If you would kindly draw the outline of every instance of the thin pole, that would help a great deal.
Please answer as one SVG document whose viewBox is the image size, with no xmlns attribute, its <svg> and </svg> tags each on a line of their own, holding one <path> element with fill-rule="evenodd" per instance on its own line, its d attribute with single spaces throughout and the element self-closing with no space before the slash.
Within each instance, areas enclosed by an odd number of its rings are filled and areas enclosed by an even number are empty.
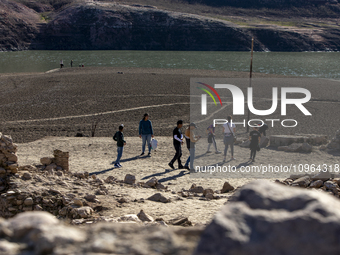
<svg viewBox="0 0 340 255">
<path fill-rule="evenodd" d="M 253 55 L 253 50 L 254 38 L 252 38 L 251 49 L 251 57 L 250 66 L 249 87 L 252 87 L 252 71 Z M 248 123 L 250 118 L 250 111 L 248 106 L 248 110 L 247 125 L 247 134 L 249 131 L 249 127 Z"/>
</svg>

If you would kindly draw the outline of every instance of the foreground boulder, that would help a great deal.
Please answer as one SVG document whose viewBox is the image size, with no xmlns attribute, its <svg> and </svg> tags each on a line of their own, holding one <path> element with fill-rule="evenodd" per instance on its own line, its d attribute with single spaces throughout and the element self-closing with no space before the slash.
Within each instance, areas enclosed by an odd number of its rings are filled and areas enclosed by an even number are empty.
<svg viewBox="0 0 340 255">
<path fill-rule="evenodd" d="M 25 254 L 30 255 L 43 255 L 52 254 L 56 255 L 75 254 L 87 255 L 106 254 L 151 255 L 162 254 L 185 255 L 192 253 L 202 231 L 201 227 L 184 228 L 179 226 L 175 228 L 151 225 L 145 226 L 140 226 L 135 223 L 100 223 L 89 226 L 79 227 L 67 226 L 50 214 L 45 212 L 29 212 L 20 214 L 9 220 L 0 220 L 0 232 L 1 236 L 0 245 L 0 254 L 13 255 Z"/>
<path fill-rule="evenodd" d="M 124 183 L 128 184 L 132 184 L 131 185 L 135 183 L 136 179 L 137 178 L 133 175 L 129 174 L 127 174 L 124 179 Z"/>
<path fill-rule="evenodd" d="M 235 196 L 232 202 L 223 207 L 203 233 L 194 255 L 213 255 L 226 254 L 249 255 L 261 255 L 284 254 L 290 255 L 313 254 L 339 254 L 340 244 L 338 240 L 340 228 L 340 202 L 332 196 L 320 192 L 289 187 L 265 181 L 255 181 L 244 186 Z"/>
</svg>

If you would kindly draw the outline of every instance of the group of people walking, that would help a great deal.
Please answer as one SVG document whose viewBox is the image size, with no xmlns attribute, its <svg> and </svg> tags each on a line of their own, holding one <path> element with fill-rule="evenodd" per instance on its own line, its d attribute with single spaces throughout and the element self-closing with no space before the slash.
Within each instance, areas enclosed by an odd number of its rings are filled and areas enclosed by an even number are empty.
<svg viewBox="0 0 340 255">
<path fill-rule="evenodd" d="M 194 164 L 196 144 L 201 138 L 201 136 L 195 134 L 195 129 L 199 128 L 195 123 L 191 123 L 185 130 L 184 136 L 182 132 L 183 122 L 182 120 L 178 120 L 176 126 L 173 131 L 173 145 L 175 150 L 175 154 L 171 161 L 168 164 L 170 168 L 175 169 L 174 165 L 177 160 L 178 169 L 185 169 L 190 170 L 194 169 Z M 138 130 L 139 136 L 142 140 L 142 151 L 140 156 L 144 156 L 146 152 L 146 145 L 147 147 L 147 156 L 151 157 L 152 139 L 154 135 L 152 123 L 149 119 L 149 114 L 145 113 L 143 117 L 140 121 Z M 235 124 L 232 124 L 232 116 L 227 117 L 228 122 L 223 125 L 224 158 L 222 162 L 226 162 L 227 153 L 230 146 L 231 160 L 235 160 L 234 155 L 234 143 L 236 139 L 236 129 Z M 249 135 L 250 145 L 249 147 L 251 151 L 250 156 L 250 161 L 255 162 L 256 152 L 259 151 L 260 146 L 261 135 L 266 135 L 267 125 L 255 126 Z M 112 138 L 117 142 L 117 158 L 115 162 L 115 167 L 121 167 L 120 161 L 123 153 L 123 149 L 126 144 L 123 132 L 125 125 L 121 124 L 118 130 Z M 216 154 L 220 154 L 223 152 L 218 151 L 215 136 L 215 127 L 211 124 L 206 130 L 208 137 L 208 147 L 206 153 L 211 153 L 211 145 L 213 145 Z M 182 154 L 182 147 L 185 142 L 190 154 L 184 165 L 183 165 L 181 160 Z"/>
<path fill-rule="evenodd" d="M 195 156 L 196 144 L 201 138 L 201 136 L 195 135 L 195 129 L 197 129 L 197 125 L 195 123 L 191 123 L 185 130 L 185 135 L 183 136 L 181 129 L 183 125 L 183 121 L 179 120 L 176 127 L 173 131 L 173 144 L 176 152 L 174 156 L 168 165 L 173 169 L 175 169 L 174 164 L 177 160 L 179 170 L 184 168 L 190 170 L 194 170 L 194 162 Z M 224 155 L 223 162 L 226 162 L 227 153 L 230 146 L 231 156 L 231 160 L 235 160 L 234 155 L 234 143 L 236 139 L 236 129 L 235 124 L 232 124 L 232 116 L 227 117 L 228 122 L 223 125 L 223 133 L 224 151 Z M 265 135 L 265 132 L 268 127 L 266 124 L 262 125 L 262 122 L 259 126 L 255 126 L 249 135 L 250 145 L 249 147 L 251 151 L 250 156 L 250 160 L 255 163 L 256 152 L 260 150 L 259 148 L 261 137 L 261 135 Z M 215 137 L 215 128 L 213 125 L 209 125 L 206 131 L 208 135 L 208 147 L 206 153 L 211 153 L 212 151 L 210 149 L 213 144 L 215 151 L 216 154 L 222 154 L 217 148 L 217 145 Z M 181 159 L 182 153 L 182 146 L 184 143 L 184 137 L 186 144 L 188 151 L 189 149 L 190 155 L 183 167 Z"/>
</svg>

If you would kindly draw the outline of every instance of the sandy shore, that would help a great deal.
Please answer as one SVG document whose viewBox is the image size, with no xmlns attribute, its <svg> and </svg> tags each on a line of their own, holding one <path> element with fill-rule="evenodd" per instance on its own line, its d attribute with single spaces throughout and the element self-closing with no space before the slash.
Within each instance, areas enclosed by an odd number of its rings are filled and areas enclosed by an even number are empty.
<svg viewBox="0 0 340 255">
<path fill-rule="evenodd" d="M 195 178 L 186 170 L 171 170 L 167 165 L 174 153 L 171 137 L 157 137 L 159 144 L 157 151 L 153 151 L 151 157 L 138 157 L 141 151 L 141 140 L 137 137 L 127 137 L 127 145 L 124 150 L 122 161 L 123 168 L 114 168 L 113 162 L 116 158 L 116 146 L 113 140 L 107 137 L 83 138 L 49 137 L 29 143 L 19 144 L 18 149 L 19 165 L 39 163 L 40 157 L 51 156 L 55 148 L 70 152 L 70 171 L 75 172 L 87 171 L 96 175 L 100 178 L 105 180 L 110 175 L 122 180 L 126 174 L 132 174 L 136 176 L 136 181 L 146 181 L 155 176 L 159 181 L 176 194 L 165 191 L 164 195 L 175 198 L 181 189 L 189 189 L 193 183 L 217 191 L 221 189 L 225 180 L 236 188 L 254 179 L 249 174 L 245 174 L 239 178 L 231 178 L 227 175 L 220 178 Z M 142 198 L 146 199 L 157 192 L 153 189 L 137 188 L 127 186 L 111 185 L 110 192 L 115 196 L 98 196 L 103 205 L 112 209 L 104 211 L 105 215 L 119 216 L 137 213 L 142 209 L 156 218 L 161 217 L 167 220 L 180 216 L 188 217 L 195 224 L 206 224 L 223 204 L 227 202 L 233 192 L 220 195 L 224 197 L 217 200 L 205 201 L 198 198 L 178 200 L 166 204 L 153 202 L 147 200 L 143 203 L 131 203 L 131 201 Z M 288 163 L 296 164 L 307 163 L 338 164 L 338 157 L 317 150 L 309 154 L 280 152 L 275 150 L 264 149 L 259 152 L 255 165 L 267 164 L 278 165 Z M 249 156 L 249 150 L 236 145 L 235 150 L 236 161 L 225 164 L 241 164 L 247 161 Z M 123 196 L 129 201 L 116 208 L 117 200 Z M 275 174 L 266 174 L 262 177 L 272 180 L 278 179 Z M 188 151 L 183 149 L 183 161 L 188 157 Z"/>
<path fill-rule="evenodd" d="M 248 73 L 237 72 L 198 70 L 163 69 L 119 68 L 94 68 L 69 68 L 43 74 L 0 74 L 0 88 L 3 96 L 0 105 L 0 112 L 2 120 L 0 124 L 0 131 L 6 134 L 12 135 L 16 142 L 28 142 L 47 136 L 66 136 L 73 137 L 78 131 L 90 136 L 92 123 L 99 121 L 96 131 L 96 136 L 102 136 L 111 137 L 117 126 L 123 122 L 126 126 L 125 132 L 127 136 L 136 136 L 138 123 L 144 112 L 150 112 L 156 135 L 166 136 L 171 134 L 175 122 L 180 118 L 189 123 L 189 92 L 190 78 L 199 77 L 248 78 Z M 295 79 L 293 85 L 287 77 L 283 86 L 298 86 L 307 88 L 311 91 L 313 100 L 308 103 L 308 109 L 312 112 L 313 117 L 301 117 L 299 110 L 292 110 L 293 117 L 298 119 L 302 124 L 293 129 L 273 128 L 269 131 L 272 134 L 305 133 L 325 134 L 332 136 L 340 125 L 339 120 L 333 116 L 340 115 L 339 90 L 340 82 L 322 79 Z M 270 84 L 256 87 L 256 97 L 271 99 L 271 94 L 269 89 Z M 276 75 L 254 74 L 254 79 L 275 78 L 283 78 Z M 269 106 L 259 101 L 257 107 L 265 109 Z M 245 129 L 239 128 L 238 133 L 244 133 Z M 228 107 L 226 113 L 232 111 Z M 278 117 L 274 113 L 273 117 Z"/>
</svg>

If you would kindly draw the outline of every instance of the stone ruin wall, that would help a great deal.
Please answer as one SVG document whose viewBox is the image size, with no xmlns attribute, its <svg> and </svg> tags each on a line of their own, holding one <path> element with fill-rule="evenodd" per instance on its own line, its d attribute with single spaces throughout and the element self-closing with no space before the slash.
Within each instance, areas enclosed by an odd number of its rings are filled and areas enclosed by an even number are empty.
<svg viewBox="0 0 340 255">
<path fill-rule="evenodd" d="M 37 191 L 20 191 L 20 180 L 28 180 L 32 179 L 31 173 L 37 171 L 36 166 L 18 166 L 18 158 L 16 154 L 18 145 L 13 142 L 11 137 L 0 133 L 0 213 L 0 217 L 6 218 L 11 217 L 21 212 L 30 211 L 47 211 L 57 216 L 64 205 L 62 195 L 56 190 L 51 189 L 39 194 Z M 50 173 L 56 171 L 68 172 L 69 168 L 68 160 L 69 158 L 69 153 L 58 150 L 54 150 L 54 157 L 46 157 L 41 159 L 41 168 Z M 21 177 L 19 172 L 24 174 Z"/>
</svg>

